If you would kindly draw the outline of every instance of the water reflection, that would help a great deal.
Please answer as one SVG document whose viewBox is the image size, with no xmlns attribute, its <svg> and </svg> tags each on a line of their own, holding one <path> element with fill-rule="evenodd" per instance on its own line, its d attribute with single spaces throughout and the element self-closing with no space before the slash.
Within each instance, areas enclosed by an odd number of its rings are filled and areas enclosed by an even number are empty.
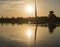
<svg viewBox="0 0 60 47">
<path fill-rule="evenodd" d="M 37 25 L 43 27 L 48 27 L 49 33 L 52 34 L 56 28 L 57 27 L 59 27 L 60 25 L 58 24 L 40 24 L 42 25 Z"/>
<path fill-rule="evenodd" d="M 27 29 L 27 36 L 29 39 L 32 35 L 32 30 L 31 29 Z"/>
<path fill-rule="evenodd" d="M 13 47 L 25 47 L 26 46 L 26 47 L 29 47 L 30 45 L 31 47 L 38 47 L 36 46 L 37 45 L 37 40 L 38 42 L 40 41 L 41 42 L 41 44 L 43 43 L 43 44 L 46 44 L 44 42 L 46 40 L 47 42 L 46 43 L 48 43 L 48 41 L 47 40 L 51 41 L 49 39 L 46 39 L 46 38 L 50 38 L 51 36 L 49 37 L 49 35 L 48 35 L 48 31 L 49 33 L 52 34 L 56 28 L 56 27 L 60 26 L 60 25 L 57 25 L 57 24 L 37 24 L 35 25 L 34 23 L 33 25 L 27 24 L 25 25 L 24 24 L 23 25 L 21 24 L 19 25 L 18 24 L 16 25 L 14 24 L 14 26 L 10 25 L 7 24 L 7 26 L 3 24 L 3 26 L 2 25 L 0 25 L 1 28 L 0 28 L 1 30 L 0 30 L 0 36 L 2 36 L 2 37 L 0 37 L 0 39 L 1 41 L 0 42 L 2 42 L 2 44 L 0 43 L 1 44 L 0 46 L 5 44 L 5 43 L 9 43 L 8 45 L 13 45 L 11 47 L 13 46 Z M 8 42 L 5 40 L 9 39 Z M 47 30 L 46 27 L 49 29 Z M 28 43 L 28 46 L 27 46 L 27 43 Z M 20 43 L 19 41 L 21 41 Z M 15 43 L 17 43 L 17 45 Z M 7 44 L 5 46 L 7 46 Z M 32 44 L 33 46 L 31 46 Z M 3 31 L 5 31 L 3 32 Z M 6 38 L 4 39 L 4 38 Z M 18 41 L 18 40 L 20 40 Z M 38 41 L 38 40 L 40 40 Z M 15 42 L 15 41 L 17 41 Z M 14 43 L 12 44 L 12 43 Z M 18 44 L 20 44 L 18 45 Z M 45 29 L 45 30 L 44 30 Z M 56 37 L 56 36 L 55 36 Z M 40 38 L 39 38 L 40 37 Z M 10 43 L 11 43 L 11 44 Z M 34 44 L 34 45 L 33 44 Z M 22 45 L 22 46 L 21 45 Z"/>
<path fill-rule="evenodd" d="M 34 38 L 35 40 L 34 40 L 34 47 L 37 47 L 37 46 L 40 47 L 40 45 L 42 46 L 45 47 L 45 45 L 44 44 L 46 43 L 46 46 L 56 46 L 53 43 L 52 45 L 48 44 L 47 43 L 51 41 L 48 41 L 49 39 L 46 40 L 46 38 L 45 37 L 42 37 L 43 38 L 42 40 L 44 40 L 42 41 L 41 44 L 39 44 L 40 42 L 37 44 L 37 36 L 38 35 L 37 32 L 39 33 L 37 30 L 38 30 L 38 26 L 40 26 L 40 27 L 48 27 L 49 32 L 51 35 L 54 31 L 56 29 L 56 27 L 60 26 L 59 24 L 39 24 L 39 25 L 35 25 L 37 27 L 35 28 L 35 38 Z M 46 34 L 42 34 L 42 36 L 46 35 Z M 48 41 L 48 42 L 42 42 L 45 41 L 45 40 Z M 57 40 L 54 40 L 54 41 L 57 41 Z M 50 37 L 48 36 L 48 38 Z M 41 45 L 43 43 L 43 45 Z M 57 45 L 59 45 L 59 43 Z M 41 33 L 40 33 L 41 34 Z M 39 38 L 38 38 L 39 39 Z M 41 38 L 40 38 L 41 39 Z M 38 46 L 39 45 L 39 46 Z M 44 45 L 44 46 L 43 45 Z"/>
<path fill-rule="evenodd" d="M 0 47 L 29 47 L 33 43 L 33 40 L 34 40 L 34 30 L 35 30 L 35 26 L 32 27 L 32 25 L 30 26 L 30 25 L 24 24 L 22 25 L 21 23 L 20 25 L 14 24 L 14 26 L 11 25 L 11 24 L 7 24 L 8 25 L 4 24 L 2 25 L 0 24 Z M 15 44 L 15 43 L 17 43 Z M 16 41 L 16 42 L 15 42 Z M 5 46 L 4 46 L 5 45 Z"/>
<path fill-rule="evenodd" d="M 55 28 L 57 27 L 56 24 L 50 24 L 48 25 L 49 33 L 53 33 Z"/>
</svg>

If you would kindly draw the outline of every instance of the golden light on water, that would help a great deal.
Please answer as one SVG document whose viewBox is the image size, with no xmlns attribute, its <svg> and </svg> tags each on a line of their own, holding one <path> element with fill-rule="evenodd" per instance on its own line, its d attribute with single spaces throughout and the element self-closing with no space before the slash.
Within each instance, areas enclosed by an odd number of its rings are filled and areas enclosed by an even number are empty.
<svg viewBox="0 0 60 47">
<path fill-rule="evenodd" d="M 31 5 L 27 5 L 25 9 L 26 12 L 28 13 L 32 13 L 34 11 L 34 7 Z"/>
<path fill-rule="evenodd" d="M 32 35 L 32 33 L 31 29 L 27 29 L 27 35 L 29 39 Z"/>
</svg>

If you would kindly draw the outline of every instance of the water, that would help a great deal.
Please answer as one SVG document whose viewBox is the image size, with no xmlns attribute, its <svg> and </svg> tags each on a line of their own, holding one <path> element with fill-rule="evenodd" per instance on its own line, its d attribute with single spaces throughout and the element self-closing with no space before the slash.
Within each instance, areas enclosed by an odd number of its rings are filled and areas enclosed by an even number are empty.
<svg viewBox="0 0 60 47">
<path fill-rule="evenodd" d="M 2 24 L 4 25 L 0 24 L 0 47 L 34 47 L 34 43 L 35 45 L 35 47 L 60 47 L 60 26 L 58 25 L 42 25 L 28 24 L 13 24 L 15 25 L 9 24 Z M 37 32 L 36 37 L 36 41 L 35 38 L 35 31 L 37 31 L 36 34 Z M 36 43 L 33 42 L 37 41 L 36 42 Z"/>
</svg>

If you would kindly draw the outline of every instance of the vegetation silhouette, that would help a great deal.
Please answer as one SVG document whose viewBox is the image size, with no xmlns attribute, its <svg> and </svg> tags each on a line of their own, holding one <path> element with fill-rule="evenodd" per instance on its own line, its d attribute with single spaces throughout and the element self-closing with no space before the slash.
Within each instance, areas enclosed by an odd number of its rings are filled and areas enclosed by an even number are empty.
<svg viewBox="0 0 60 47">
<path fill-rule="evenodd" d="M 54 15 L 54 11 L 49 11 L 49 24 L 51 24 L 55 23 L 56 18 L 57 18 L 55 14 Z"/>
<path fill-rule="evenodd" d="M 51 16 L 53 18 L 48 17 L 44 16 L 46 17 L 36 17 L 38 18 L 33 17 L 23 18 L 23 17 L 11 18 L 0 18 L 0 23 L 7 23 L 18 24 L 22 24 L 30 22 L 32 24 L 50 24 L 48 23 L 60 24 L 60 18 L 58 17 L 55 18 Z M 37 19 L 36 21 L 34 20 Z"/>
</svg>

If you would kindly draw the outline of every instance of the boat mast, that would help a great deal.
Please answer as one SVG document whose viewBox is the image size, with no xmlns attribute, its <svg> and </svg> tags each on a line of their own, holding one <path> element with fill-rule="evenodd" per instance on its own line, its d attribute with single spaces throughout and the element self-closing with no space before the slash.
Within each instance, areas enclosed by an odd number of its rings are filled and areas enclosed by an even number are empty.
<svg viewBox="0 0 60 47">
<path fill-rule="evenodd" d="M 37 30 L 37 23 L 36 25 L 35 32 L 34 43 L 34 47 L 36 47 L 36 42 Z M 36 0 L 35 1 L 35 22 L 37 22 L 37 9 L 36 4 Z"/>
<path fill-rule="evenodd" d="M 37 11 L 36 0 L 35 1 L 35 18 L 37 18 Z"/>
</svg>

